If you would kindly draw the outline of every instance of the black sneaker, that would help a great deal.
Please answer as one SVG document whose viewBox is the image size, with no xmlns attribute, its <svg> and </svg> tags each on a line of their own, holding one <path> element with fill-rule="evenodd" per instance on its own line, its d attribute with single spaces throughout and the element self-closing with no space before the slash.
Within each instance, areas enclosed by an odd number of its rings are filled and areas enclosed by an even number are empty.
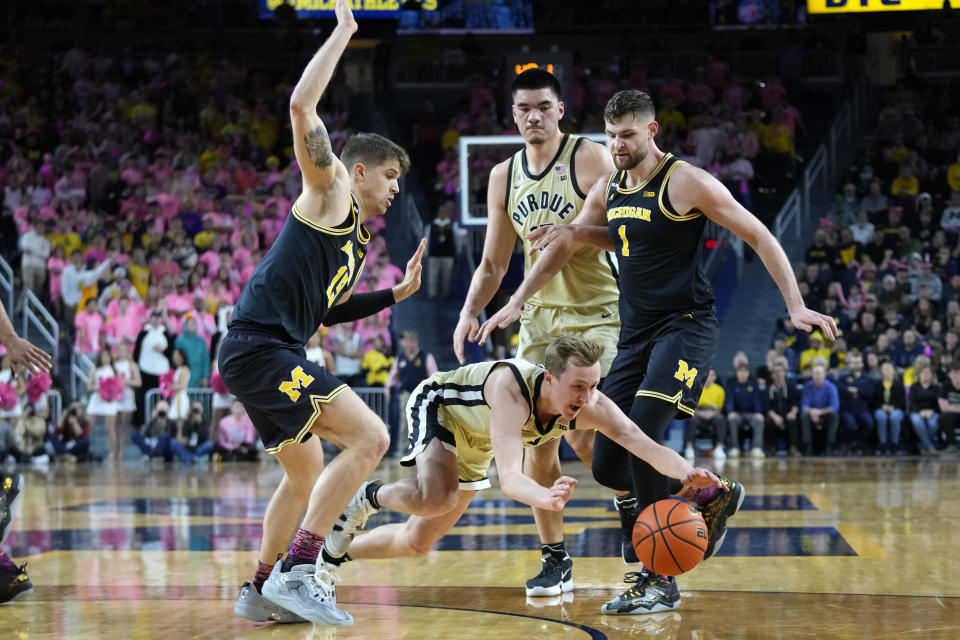
<svg viewBox="0 0 960 640">
<path fill-rule="evenodd" d="M 604 604 L 601 609 L 602 614 L 627 615 L 635 615 L 657 613 L 673 610 L 680 605 L 680 594 L 675 578 L 660 575 L 644 569 L 640 572 L 630 572 L 625 575 L 624 581 L 628 583 L 636 583 L 622 594 Z"/>
<path fill-rule="evenodd" d="M 572 569 L 572 558 L 567 554 L 563 560 L 558 559 L 552 555 L 544 555 L 542 559 L 542 567 L 540 573 L 526 582 L 526 596 L 556 596 L 573 590 Z"/>
<path fill-rule="evenodd" d="M 636 498 L 631 494 L 623 497 L 617 496 L 614 499 L 614 505 L 618 512 L 620 517 L 622 539 L 621 544 L 621 555 L 624 563 L 628 565 L 639 564 L 639 560 L 633 545 L 633 530 L 640 510 L 637 507 Z"/>
<path fill-rule="evenodd" d="M 11 601 L 31 594 L 33 590 L 33 586 L 28 577 L 26 571 L 27 564 L 25 563 L 18 568 L 11 565 L 0 566 L 0 604 Z"/>
<path fill-rule="evenodd" d="M 737 513 L 746 495 L 744 486 L 740 483 L 720 476 L 720 480 L 730 489 L 726 491 L 718 491 L 711 500 L 700 506 L 701 513 L 708 530 L 709 537 L 706 551 L 704 555 L 704 560 L 711 558 L 720 548 L 725 538 L 726 532 L 726 523 L 727 519 Z"/>
<path fill-rule="evenodd" d="M 12 526 L 13 516 L 14 509 L 21 493 L 23 481 L 21 474 L 4 474 L 0 473 L 0 545 L 4 542 Z"/>
</svg>

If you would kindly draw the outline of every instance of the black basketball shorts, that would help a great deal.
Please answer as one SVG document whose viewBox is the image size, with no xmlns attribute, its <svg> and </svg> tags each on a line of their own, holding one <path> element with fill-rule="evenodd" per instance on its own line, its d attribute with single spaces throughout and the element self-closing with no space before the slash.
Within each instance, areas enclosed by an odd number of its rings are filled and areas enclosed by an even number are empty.
<svg viewBox="0 0 960 640">
<path fill-rule="evenodd" d="M 717 349 L 718 324 L 712 305 L 691 311 L 669 315 L 660 322 L 641 330 L 624 325 L 621 330 L 616 357 L 602 385 L 602 391 L 628 415 L 635 397 L 653 397 L 676 405 L 678 420 L 692 417 Z"/>
<path fill-rule="evenodd" d="M 321 413 L 323 404 L 328 403 L 349 387 L 325 369 L 307 360 L 303 346 L 280 339 L 274 335 L 247 329 L 239 330 L 233 329 L 223 339 L 219 354 L 219 371 L 228 389 L 242 402 L 268 453 L 277 453 L 289 442 L 301 443 L 310 437 L 309 428 Z"/>
</svg>

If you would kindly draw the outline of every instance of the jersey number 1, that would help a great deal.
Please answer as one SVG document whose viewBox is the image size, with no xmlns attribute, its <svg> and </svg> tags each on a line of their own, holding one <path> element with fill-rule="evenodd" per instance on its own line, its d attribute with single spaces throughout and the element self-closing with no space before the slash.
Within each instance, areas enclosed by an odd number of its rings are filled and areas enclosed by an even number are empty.
<svg viewBox="0 0 960 640">
<path fill-rule="evenodd" d="M 625 225 L 621 225 L 618 229 L 618 233 L 623 243 L 621 254 L 624 256 L 629 256 L 629 245 L 628 240 L 626 236 L 626 230 Z"/>
</svg>

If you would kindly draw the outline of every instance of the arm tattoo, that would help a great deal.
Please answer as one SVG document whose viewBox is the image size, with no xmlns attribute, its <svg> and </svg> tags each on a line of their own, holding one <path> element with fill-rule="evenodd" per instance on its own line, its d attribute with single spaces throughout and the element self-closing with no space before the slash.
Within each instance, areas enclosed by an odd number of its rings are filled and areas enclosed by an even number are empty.
<svg viewBox="0 0 960 640">
<path fill-rule="evenodd" d="M 304 141 L 307 152 L 314 165 L 318 168 L 325 168 L 331 166 L 333 159 L 330 141 L 324 126 L 320 125 L 305 134 Z"/>
</svg>

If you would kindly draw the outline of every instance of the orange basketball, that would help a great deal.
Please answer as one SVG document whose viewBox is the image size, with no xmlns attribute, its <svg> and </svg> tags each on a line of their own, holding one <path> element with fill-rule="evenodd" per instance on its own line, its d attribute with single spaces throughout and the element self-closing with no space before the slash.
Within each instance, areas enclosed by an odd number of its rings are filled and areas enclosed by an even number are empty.
<svg viewBox="0 0 960 640">
<path fill-rule="evenodd" d="M 658 501 L 645 508 L 638 517 L 633 532 L 633 543 L 637 556 L 647 569 L 662 575 L 675 576 L 691 570 L 702 560 L 708 544 L 708 531 L 702 516 L 694 505 L 680 498 L 673 497 Z"/>
</svg>

